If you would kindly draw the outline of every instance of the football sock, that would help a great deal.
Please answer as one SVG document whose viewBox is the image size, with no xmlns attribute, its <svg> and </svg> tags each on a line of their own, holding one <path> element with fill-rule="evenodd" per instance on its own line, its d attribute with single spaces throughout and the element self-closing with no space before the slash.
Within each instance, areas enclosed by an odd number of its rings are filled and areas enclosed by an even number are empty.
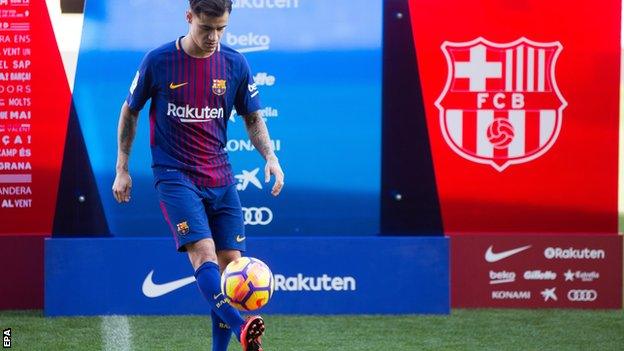
<svg viewBox="0 0 624 351">
<path fill-rule="evenodd" d="M 212 309 L 220 319 L 226 323 L 231 328 L 231 332 L 239 339 L 242 326 L 244 321 L 239 312 L 228 303 L 226 297 L 221 293 L 220 284 L 220 277 L 219 268 L 216 263 L 208 261 L 202 264 L 195 272 L 195 277 L 200 290 Z"/>
<path fill-rule="evenodd" d="M 229 327 L 214 311 L 211 311 L 212 323 L 212 351 L 227 351 L 228 347 L 231 337 L 232 333 Z"/>
</svg>

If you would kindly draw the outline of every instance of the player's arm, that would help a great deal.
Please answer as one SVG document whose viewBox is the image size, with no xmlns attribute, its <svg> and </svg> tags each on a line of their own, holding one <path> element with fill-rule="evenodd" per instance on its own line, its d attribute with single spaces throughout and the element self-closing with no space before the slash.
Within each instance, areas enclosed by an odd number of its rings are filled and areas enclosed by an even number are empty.
<svg viewBox="0 0 624 351">
<path fill-rule="evenodd" d="M 128 167 L 129 157 L 133 141 L 135 137 L 138 118 L 138 112 L 132 111 L 125 101 L 121 109 L 118 125 L 118 149 L 116 167 L 116 177 L 112 189 L 114 197 L 119 203 L 124 202 L 129 202 L 132 185 L 132 180 L 129 174 Z"/>
<path fill-rule="evenodd" d="M 284 174 L 279 163 L 279 161 L 273 150 L 266 124 L 259 111 L 256 111 L 243 116 L 245 121 L 246 129 L 252 143 L 266 161 L 265 170 L 265 182 L 269 182 L 271 174 L 275 175 L 276 180 L 271 192 L 275 196 L 279 195 L 284 184 Z"/>
</svg>

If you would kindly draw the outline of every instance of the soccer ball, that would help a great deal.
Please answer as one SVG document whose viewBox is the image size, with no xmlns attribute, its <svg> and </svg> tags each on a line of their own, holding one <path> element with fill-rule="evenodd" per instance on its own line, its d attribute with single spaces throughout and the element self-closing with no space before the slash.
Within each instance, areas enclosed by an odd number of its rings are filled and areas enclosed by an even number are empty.
<svg viewBox="0 0 624 351">
<path fill-rule="evenodd" d="M 258 309 L 267 304 L 273 293 L 274 289 L 274 279 L 272 273 L 267 265 L 258 259 L 249 257 L 242 257 L 228 264 L 221 277 L 221 288 L 222 292 L 228 299 L 231 305 L 237 309 L 243 311 L 250 311 Z"/>
</svg>

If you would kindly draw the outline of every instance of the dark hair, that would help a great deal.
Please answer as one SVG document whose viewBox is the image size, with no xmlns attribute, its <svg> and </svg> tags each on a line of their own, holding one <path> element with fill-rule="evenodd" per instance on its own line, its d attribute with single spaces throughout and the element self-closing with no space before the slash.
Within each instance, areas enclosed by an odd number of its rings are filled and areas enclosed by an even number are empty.
<svg viewBox="0 0 624 351">
<path fill-rule="evenodd" d="M 219 17 L 223 16 L 225 12 L 231 13 L 232 9 L 232 0 L 189 0 L 189 4 L 191 11 L 198 15 L 203 14 L 207 16 L 214 17 Z"/>
</svg>

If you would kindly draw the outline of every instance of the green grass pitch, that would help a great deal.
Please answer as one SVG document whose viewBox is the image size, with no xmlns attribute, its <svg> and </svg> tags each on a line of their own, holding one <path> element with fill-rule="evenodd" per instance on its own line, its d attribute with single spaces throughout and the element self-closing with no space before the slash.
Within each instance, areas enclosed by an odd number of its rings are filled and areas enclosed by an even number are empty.
<svg viewBox="0 0 624 351">
<path fill-rule="evenodd" d="M 265 316 L 267 331 L 264 343 L 266 351 L 373 350 L 377 351 L 414 350 L 624 350 L 624 311 L 534 310 L 483 310 L 454 310 L 450 316 L 425 316 L 419 315 L 391 316 Z M 116 317 L 44 318 L 41 311 L 0 311 L 0 329 L 11 328 L 13 350 L 210 350 L 210 326 L 209 317 L 200 316 Z M 240 346 L 233 341 L 228 350 L 240 350 Z"/>
</svg>

